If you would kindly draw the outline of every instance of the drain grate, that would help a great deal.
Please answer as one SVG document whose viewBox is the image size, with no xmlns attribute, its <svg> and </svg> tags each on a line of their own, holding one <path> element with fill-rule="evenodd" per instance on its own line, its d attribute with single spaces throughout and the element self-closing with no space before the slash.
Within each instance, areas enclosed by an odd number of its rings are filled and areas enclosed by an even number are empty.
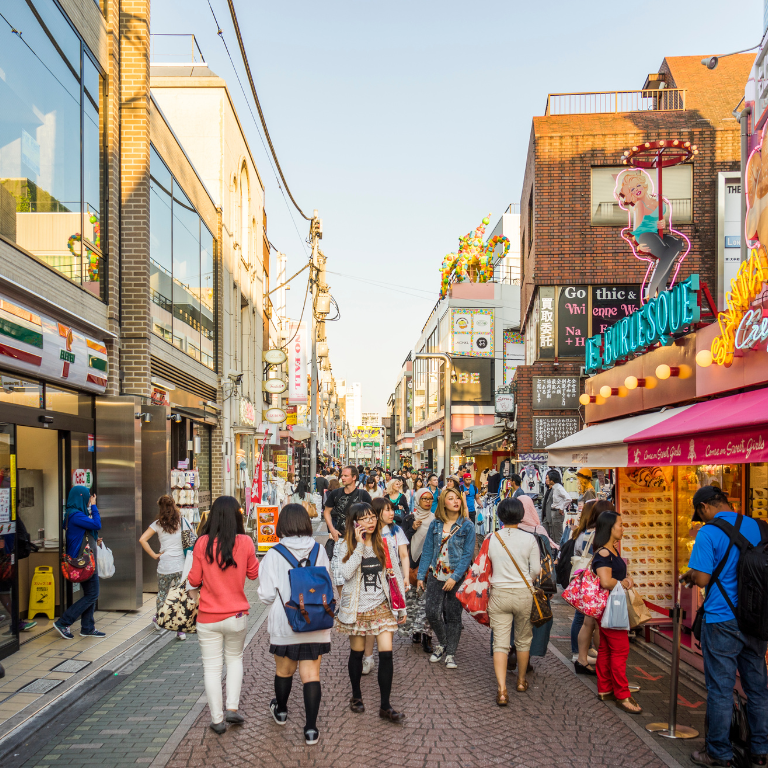
<svg viewBox="0 0 768 768">
<path fill-rule="evenodd" d="M 90 661 L 74 660 L 68 660 L 53 668 L 53 672 L 75 673 L 80 671 L 92 663 Z"/>
<path fill-rule="evenodd" d="M 17 691 L 17 693 L 30 693 L 43 694 L 47 693 L 64 681 L 59 680 L 39 678 L 33 681 Z"/>
</svg>

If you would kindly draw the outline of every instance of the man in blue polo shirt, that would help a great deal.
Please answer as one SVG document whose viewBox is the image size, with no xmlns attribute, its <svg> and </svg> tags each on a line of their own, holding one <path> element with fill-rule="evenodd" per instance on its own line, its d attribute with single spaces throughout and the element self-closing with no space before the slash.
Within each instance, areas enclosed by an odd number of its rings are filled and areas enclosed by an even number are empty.
<svg viewBox="0 0 768 768">
<path fill-rule="evenodd" d="M 690 569 L 679 580 L 687 586 L 706 587 L 701 641 L 707 688 L 706 735 L 705 751 L 692 753 L 691 758 L 696 765 L 711 766 L 731 766 L 733 752 L 729 736 L 736 672 L 738 667 L 742 687 L 748 698 L 747 712 L 751 733 L 750 747 L 752 766 L 766 766 L 768 749 L 768 678 L 765 659 L 768 643 L 742 633 L 728 601 L 734 608 L 737 604 L 739 548 L 735 545 L 729 548 L 729 537 L 715 525 L 704 525 L 698 532 L 688 565 Z M 708 523 L 718 517 L 734 526 L 738 517 L 722 490 L 713 486 L 705 486 L 695 493 L 692 501 L 694 509 L 693 520 Z M 742 517 L 740 532 L 753 545 L 760 543 L 761 538 L 758 523 L 750 517 Z M 728 552 L 728 558 L 715 583 L 711 583 L 711 576 Z"/>
</svg>

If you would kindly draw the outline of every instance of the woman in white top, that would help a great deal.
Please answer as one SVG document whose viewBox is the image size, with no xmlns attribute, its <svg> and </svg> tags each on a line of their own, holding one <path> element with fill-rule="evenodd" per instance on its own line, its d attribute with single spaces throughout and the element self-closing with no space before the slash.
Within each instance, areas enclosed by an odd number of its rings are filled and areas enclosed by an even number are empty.
<svg viewBox="0 0 768 768">
<path fill-rule="evenodd" d="M 514 621 L 514 637 L 518 660 L 518 676 L 516 690 L 524 693 L 528 687 L 526 675 L 533 632 L 530 616 L 533 598 L 523 578 L 531 585 L 540 573 L 540 557 L 538 545 L 534 535 L 517 528 L 524 516 L 524 507 L 517 498 L 504 499 L 498 506 L 497 515 L 504 528 L 490 538 L 489 555 L 492 566 L 488 612 L 493 635 L 493 658 L 498 687 L 496 701 L 499 706 L 507 706 L 509 699 L 506 687 L 507 663 L 512 625 Z"/>
<path fill-rule="evenodd" d="M 158 519 L 150 525 L 140 538 L 140 545 L 150 557 L 157 561 L 158 589 L 156 607 L 158 614 L 166 599 L 169 590 L 179 584 L 184 567 L 185 556 L 182 544 L 182 533 L 184 522 L 179 509 L 170 495 L 162 495 L 157 502 L 159 510 Z M 159 536 L 160 552 L 155 554 L 148 542 L 156 533 Z M 157 612 L 152 620 L 155 630 L 162 631 L 157 622 Z M 186 633 L 179 631 L 176 639 L 186 640 Z"/>
<path fill-rule="evenodd" d="M 322 655 L 330 652 L 330 629 L 298 633 L 292 631 L 283 604 L 290 599 L 291 591 L 289 576 L 291 565 L 277 550 L 270 549 L 260 563 L 258 595 L 262 603 L 271 606 L 268 621 L 270 640 L 269 652 L 275 657 L 276 671 L 274 683 L 275 697 L 269 705 L 275 723 L 282 726 L 287 722 L 287 702 L 291 691 L 293 676 L 298 666 L 302 682 L 306 721 L 304 729 L 305 741 L 310 745 L 318 742 L 317 717 L 321 699 L 320 668 Z M 319 549 L 314 565 L 330 570 L 326 550 L 313 540 L 311 520 L 305 508 L 299 504 L 292 503 L 283 508 L 278 518 L 276 533 L 281 542 L 299 562 L 310 556 L 315 546 Z"/>
<path fill-rule="evenodd" d="M 378 485 L 377 478 L 375 474 L 372 473 L 367 476 L 364 487 L 364 489 L 370 496 L 372 499 L 384 496 L 384 492 Z"/>
<path fill-rule="evenodd" d="M 406 609 L 393 609 L 389 579 L 393 576 L 402 597 L 404 587 L 397 545 L 393 536 L 383 539 L 381 534 L 382 522 L 368 503 L 360 502 L 352 505 L 347 518 L 344 538 L 338 542 L 336 555 L 343 584 L 336 624 L 337 630 L 350 637 L 350 651 L 348 669 L 352 690 L 349 709 L 356 714 L 365 712 L 360 685 L 362 673 L 365 639 L 369 635 L 376 636 L 379 647 L 378 681 L 381 698 L 379 717 L 400 724 L 405 718 L 405 714 L 397 711 L 391 706 L 390 697 L 393 675 L 392 639 L 397 626 L 405 621 Z"/>
</svg>

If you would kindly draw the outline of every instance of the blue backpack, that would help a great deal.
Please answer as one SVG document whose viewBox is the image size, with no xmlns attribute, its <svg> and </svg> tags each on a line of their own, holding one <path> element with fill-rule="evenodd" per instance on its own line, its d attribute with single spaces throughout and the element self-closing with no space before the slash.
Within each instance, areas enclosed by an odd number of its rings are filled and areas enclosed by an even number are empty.
<svg viewBox="0 0 768 768">
<path fill-rule="evenodd" d="M 333 628 L 334 623 L 335 601 L 331 579 L 327 568 L 315 566 L 321 546 L 316 542 L 308 557 L 298 561 L 284 545 L 276 544 L 273 548 L 286 559 L 291 566 L 289 577 L 291 596 L 288 602 L 283 602 L 282 597 L 278 592 L 291 628 L 296 632 L 309 632 Z"/>
</svg>

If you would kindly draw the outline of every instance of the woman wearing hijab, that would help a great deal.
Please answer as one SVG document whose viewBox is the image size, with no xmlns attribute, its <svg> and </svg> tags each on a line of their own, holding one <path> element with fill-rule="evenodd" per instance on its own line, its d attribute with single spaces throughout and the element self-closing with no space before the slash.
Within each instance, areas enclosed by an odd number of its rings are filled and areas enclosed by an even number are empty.
<svg viewBox="0 0 768 768">
<path fill-rule="evenodd" d="M 403 530 L 410 543 L 409 552 L 411 574 L 418 568 L 428 529 L 434 519 L 434 515 L 431 510 L 433 500 L 431 488 L 422 487 L 414 492 L 413 513 L 406 516 L 403 521 Z M 407 616 L 405 624 L 397 630 L 401 636 L 410 636 L 414 644 L 421 643 L 424 651 L 429 654 L 433 653 L 431 630 L 426 618 L 425 592 L 418 593 L 413 582 L 412 587 L 406 594 L 406 606 Z"/>
<path fill-rule="evenodd" d="M 102 539 L 96 539 L 96 534 L 101 528 L 100 514 L 96 504 L 96 494 L 84 486 L 74 486 L 69 493 L 66 507 L 64 524 L 66 531 L 66 553 L 74 559 L 79 556 L 84 543 L 91 548 L 95 559 L 98 544 Z M 75 639 L 70 627 L 79 618 L 81 619 L 80 636 L 105 638 L 106 634 L 96 629 L 94 619 L 94 612 L 99 594 L 99 579 L 97 569 L 91 578 L 81 583 L 83 596 L 65 611 L 53 625 L 62 637 L 69 640 Z"/>
</svg>

